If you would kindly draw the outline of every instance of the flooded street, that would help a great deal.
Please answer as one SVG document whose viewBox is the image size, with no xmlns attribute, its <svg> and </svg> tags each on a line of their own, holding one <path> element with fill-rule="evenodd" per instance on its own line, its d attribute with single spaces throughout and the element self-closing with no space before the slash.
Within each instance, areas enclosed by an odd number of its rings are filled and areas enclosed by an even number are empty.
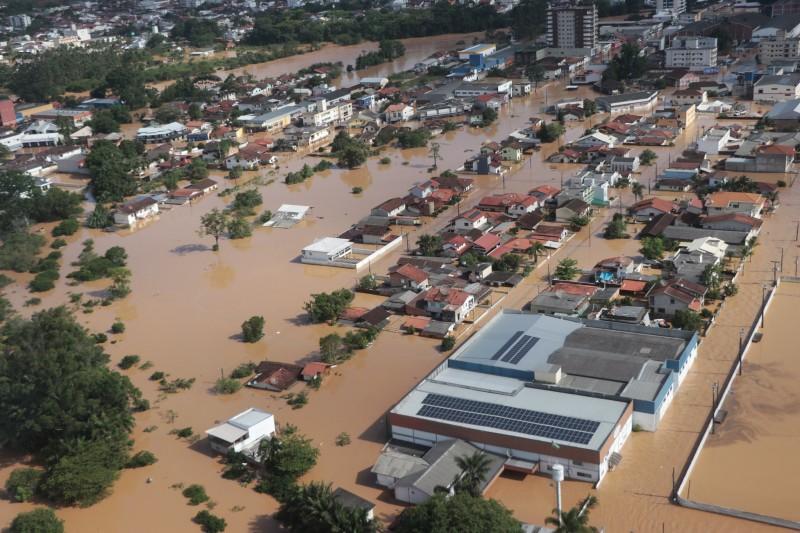
<svg viewBox="0 0 800 533">
<path fill-rule="evenodd" d="M 731 392 L 722 407 L 729 412 L 725 420 L 708 439 L 690 479 L 689 496 L 696 501 L 796 521 L 800 520 L 800 509 L 797 504 L 800 491 L 800 478 L 791 474 L 800 471 L 800 459 L 795 451 L 800 440 L 800 392 L 797 386 L 800 375 L 800 359 L 794 346 L 794 323 L 788 319 L 800 303 L 800 283 L 784 282 L 780 286 L 767 314 L 763 340 L 750 346 L 742 375 L 735 381 Z"/>
<path fill-rule="evenodd" d="M 133 277 L 130 297 L 77 318 L 92 331 L 106 331 L 117 318 L 127 325 L 117 344 L 106 344 L 114 365 L 125 354 L 137 354 L 154 365 L 148 370 L 124 371 L 151 402 L 152 410 L 137 415 L 134 450 L 149 449 L 160 459 L 153 467 L 124 471 L 109 497 L 88 509 L 70 508 L 56 510 L 70 532 L 198 531 L 190 519 L 200 509 L 189 506 L 174 485 L 201 483 L 216 504 L 214 512 L 228 520 L 228 531 L 278 531 L 269 515 L 278 507 L 273 499 L 220 477 L 221 467 L 203 439 L 193 444 L 169 434 L 172 429 L 190 427 L 198 434 L 250 406 L 274 413 L 279 424 L 296 424 L 321 450 L 318 464 L 303 481 L 318 479 L 332 482 L 377 503 L 376 516 L 389 520 L 402 508 L 377 488 L 369 471 L 386 438 L 384 413 L 443 359 L 435 341 L 385 331 L 372 346 L 337 368 L 318 391 L 309 391 L 309 405 L 294 411 L 276 394 L 246 388 L 231 396 L 217 396 L 210 390 L 216 379 L 244 362 L 267 360 L 297 362 L 313 356 L 322 335 L 347 328 L 306 324 L 302 305 L 314 293 L 352 286 L 364 272 L 299 264 L 299 250 L 319 237 L 338 235 L 384 200 L 405 194 L 410 186 L 430 177 L 428 149 L 401 150 L 392 148 L 383 152 L 392 162 L 382 166 L 374 156 L 359 170 L 326 170 L 295 186 L 281 183 L 286 173 L 316 159 L 296 156 L 282 162 L 272 184 L 260 186 L 265 208 L 274 211 L 283 203 L 314 206 L 309 219 L 289 230 L 256 227 L 251 238 L 235 241 L 223 240 L 218 254 L 211 251 L 213 239 L 198 237 L 200 215 L 233 200 L 211 195 L 189 206 L 175 207 L 138 230 L 113 234 L 83 229 L 68 239 L 56 289 L 43 295 L 41 307 L 22 307 L 30 295 L 22 288 L 32 275 L 16 276 L 20 283 L 6 288 L 7 296 L 22 314 L 68 302 L 68 293 L 101 291 L 103 283 L 68 286 L 66 278 L 85 238 L 93 238 L 99 252 L 117 244 L 126 248 Z M 768 218 L 751 263 L 746 264 L 738 295 L 730 300 L 700 349 L 698 359 L 656 433 L 634 433 L 623 450 L 624 461 L 594 492 L 589 484 L 570 481 L 564 484 L 565 506 L 572 506 L 589 491 L 597 494 L 600 504 L 592 522 L 610 532 L 765 532 L 767 527 L 675 507 L 668 502 L 673 468 L 682 467 L 710 405 L 710 383 L 721 379 L 735 356 L 739 328 L 749 325 L 761 295 L 761 283 L 772 277 L 770 260 L 777 258 L 777 246 L 792 247 L 799 197 L 794 189 L 781 191 L 783 207 Z M 554 85 L 532 96 L 513 100 L 491 128 L 462 129 L 440 136 L 440 169 L 456 168 L 485 141 L 499 141 L 540 113 L 546 101 L 574 95 Z M 491 192 L 526 192 L 539 184 L 557 185 L 581 165 L 551 165 L 544 161 L 560 144 L 546 145 L 505 177 L 477 176 L 475 192 L 461 204 L 462 211 Z M 488 493 L 512 508 L 519 519 L 541 524 L 554 505 L 553 490 L 545 477 L 501 478 Z M 638 240 L 605 241 L 599 236 L 615 209 L 602 209 L 591 223 L 553 256 L 553 262 L 570 255 L 586 270 L 602 258 L 623 254 L 638 255 Z M 269 63 L 262 72 L 248 66 L 247 70 L 260 76 L 275 75 L 321 61 L 346 60 L 341 49 L 347 48 L 354 58 L 367 44 L 350 47 L 326 47 L 316 53 Z M 464 35 L 427 38 L 427 47 L 414 51 L 407 39 L 407 55 L 393 65 L 382 65 L 343 79 L 345 85 L 363 75 L 376 75 L 407 67 L 435 51 L 434 41 L 449 49 Z M 545 285 L 545 262 L 504 300 L 504 307 L 519 308 Z M 197 380 L 191 390 L 163 397 L 148 376 L 155 371 Z M 715 121 L 702 116 L 673 146 L 656 148 L 661 169 L 694 139 L 698 129 Z M 253 345 L 238 341 L 241 322 L 253 315 L 265 316 L 266 337 Z M 439 218 L 429 220 L 409 238 L 441 228 L 456 212 L 452 208 Z M 0 502 L 0 526 L 31 505 Z M 581 136 L 589 121 L 569 123 L 565 143 Z M 371 265 L 373 272 L 384 273 L 401 252 L 397 251 Z M 0 484 L 19 463 L 7 456 L 0 470 Z M 350 433 L 352 445 L 337 448 L 333 441 L 340 432 Z M 354 306 L 374 306 L 379 299 L 358 294 Z M 643 167 L 643 183 L 655 175 L 654 167 Z M 758 356 L 746 365 L 755 379 Z M 630 191 L 623 192 L 625 206 L 633 202 Z M 577 95 L 597 96 L 583 86 Z M 771 343 L 769 330 L 759 350 Z M 695 484 L 693 495 L 699 499 L 702 489 Z M 354 186 L 363 187 L 362 194 L 351 194 Z"/>
</svg>

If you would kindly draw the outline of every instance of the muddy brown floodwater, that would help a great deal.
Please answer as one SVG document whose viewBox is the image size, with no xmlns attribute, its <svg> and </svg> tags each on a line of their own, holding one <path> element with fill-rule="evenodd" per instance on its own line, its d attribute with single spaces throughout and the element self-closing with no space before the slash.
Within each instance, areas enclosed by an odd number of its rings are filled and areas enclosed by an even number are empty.
<svg viewBox="0 0 800 533">
<path fill-rule="evenodd" d="M 762 331 L 764 335 L 760 342 L 752 344 L 748 352 L 742 376 L 737 377 L 730 394 L 723 405 L 728 414 L 723 423 L 718 425 L 714 435 L 710 435 L 690 478 L 690 484 L 682 495 L 697 501 L 770 516 L 800 521 L 800 507 L 797 502 L 800 489 L 800 458 L 797 454 L 797 446 L 800 439 L 800 359 L 796 345 L 795 324 L 790 318 L 800 304 L 800 283 L 784 282 L 780 286 L 765 318 L 766 326 Z"/>
<path fill-rule="evenodd" d="M 135 450 L 150 449 L 160 460 L 150 467 L 122 472 L 109 497 L 88 509 L 58 509 L 70 532 L 198 531 L 190 519 L 199 509 L 189 506 L 173 484 L 202 483 L 216 504 L 213 512 L 227 519 L 230 531 L 277 531 L 270 516 L 278 507 L 273 499 L 220 477 L 221 466 L 202 440 L 192 445 L 169 434 L 170 429 L 190 426 L 197 434 L 251 405 L 275 413 L 280 424 L 296 424 L 321 450 L 319 463 L 303 480 L 326 480 L 377 502 L 376 516 L 390 520 L 402 507 L 376 487 L 369 471 L 386 438 L 384 414 L 418 381 L 443 360 L 434 341 L 384 332 L 374 345 L 338 368 L 302 410 L 291 410 L 278 395 L 247 389 L 230 396 L 216 396 L 210 391 L 216 378 L 244 362 L 267 359 L 292 362 L 312 358 L 322 335 L 345 328 L 306 324 L 302 306 L 312 293 L 352 286 L 359 274 L 350 270 L 301 265 L 297 260 L 300 249 L 320 236 L 337 235 L 385 199 L 404 194 L 413 183 L 426 179 L 431 162 L 425 149 L 385 150 L 391 164 L 382 166 L 375 157 L 358 170 L 327 170 L 296 186 L 279 183 L 285 173 L 304 163 L 299 155 L 283 162 L 272 184 L 260 187 L 266 209 L 274 210 L 283 203 L 312 205 L 313 215 L 291 230 L 256 228 L 251 239 L 222 242 L 218 254 L 209 250 L 213 240 L 197 236 L 200 215 L 231 200 L 214 196 L 163 213 L 144 228 L 113 234 L 81 229 L 63 250 L 62 275 L 55 290 L 43 295 L 42 308 L 66 303 L 70 292 L 96 293 L 105 287 L 101 282 L 68 287 L 64 278 L 86 238 L 93 238 L 98 252 L 116 244 L 126 247 L 133 278 L 130 297 L 77 318 L 93 331 L 106 331 L 117 318 L 128 327 L 117 343 L 106 345 L 114 364 L 125 354 L 137 354 L 153 368 L 125 371 L 151 402 L 152 410 L 136 415 Z M 761 531 L 750 524 L 675 507 L 668 504 L 671 470 L 682 466 L 707 410 L 709 383 L 726 370 L 734 354 L 737 328 L 750 322 L 777 246 L 792 233 L 798 198 L 794 190 L 784 192 L 784 206 L 767 221 L 752 263 L 748 263 L 739 295 L 732 299 L 702 347 L 698 359 L 657 433 L 636 433 L 625 447 L 623 463 L 608 477 L 597 492 L 601 504 L 592 516 L 609 531 L 679 531 Z M 486 140 L 499 140 L 540 114 L 546 94 L 541 88 L 535 96 L 514 100 L 490 129 L 462 129 L 440 136 L 440 168 L 456 168 Z M 555 184 L 580 166 L 546 164 L 543 159 L 559 147 L 556 143 L 532 155 L 532 161 L 517 167 L 503 180 L 495 176 L 476 177 L 477 191 L 462 205 L 463 210 L 489 192 L 523 192 L 541 183 Z M 503 478 L 494 485 L 489 495 L 505 502 L 520 519 L 541 524 L 552 507 L 552 490 L 544 477 Z M 614 210 L 604 210 L 553 258 L 571 255 L 586 269 L 599 259 L 622 253 L 637 254 L 637 241 L 606 241 L 598 237 Z M 198 380 L 191 390 L 162 398 L 147 377 L 155 370 Z M 545 263 L 502 303 L 517 309 L 542 288 Z M 242 321 L 255 314 L 266 317 L 266 337 L 249 345 L 236 340 Z M 22 305 L 30 296 L 23 288 L 31 275 L 19 275 L 5 293 L 23 315 L 35 310 Z M 697 125 L 672 147 L 657 149 L 660 162 L 675 156 L 695 137 Z M 586 483 L 566 482 L 564 504 L 571 505 L 592 489 Z M 1 502 L 0 527 L 31 505 Z M 0 484 L 22 458 L 6 456 L 0 466 Z M 372 265 L 373 271 L 384 272 L 396 260 L 399 250 Z M 570 123 L 566 141 L 578 138 L 589 123 Z M 444 225 L 452 212 L 413 232 L 432 232 Z M 352 445 L 336 448 L 333 440 L 341 431 L 351 434 Z M 546 97 L 576 96 L 553 84 Z M 359 294 L 354 305 L 372 306 L 379 300 Z M 577 95 L 594 96 L 588 88 L 581 88 Z M 360 195 L 350 193 L 354 185 L 365 189 Z M 702 117 L 697 124 L 708 125 L 714 122 Z M 644 169 L 645 181 L 655 170 Z"/>
</svg>

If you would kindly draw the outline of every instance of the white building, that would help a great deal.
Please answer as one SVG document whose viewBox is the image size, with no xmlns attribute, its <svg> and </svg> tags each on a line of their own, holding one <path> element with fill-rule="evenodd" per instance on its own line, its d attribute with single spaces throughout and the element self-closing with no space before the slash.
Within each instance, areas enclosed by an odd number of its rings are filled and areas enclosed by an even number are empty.
<svg viewBox="0 0 800 533">
<path fill-rule="evenodd" d="M 114 223 L 130 227 L 135 225 L 137 221 L 146 219 L 151 217 L 157 215 L 159 211 L 158 202 L 150 197 L 141 197 L 141 198 L 127 202 L 118 207 L 114 214 Z"/>
<path fill-rule="evenodd" d="M 275 431 L 275 419 L 273 415 L 256 408 L 250 408 L 231 418 L 226 422 L 206 431 L 210 445 L 213 450 L 221 453 L 236 452 L 243 452 L 256 449 L 262 440 L 271 438 Z"/>
<path fill-rule="evenodd" d="M 479 82 L 467 82 L 463 83 L 454 90 L 454 96 L 459 98 L 479 96 L 489 94 L 499 94 L 504 93 L 511 96 L 513 81 L 504 79 L 486 79 Z"/>
<path fill-rule="evenodd" d="M 686 11 L 686 0 L 656 0 L 656 11 L 669 13 L 674 15 L 678 15 Z"/>
<path fill-rule="evenodd" d="M 178 122 L 173 122 L 165 125 L 154 125 L 140 128 L 137 133 L 137 140 L 146 143 L 162 143 L 177 139 L 184 138 L 188 133 L 188 129 L 182 124 Z"/>
<path fill-rule="evenodd" d="M 414 114 L 414 109 L 413 107 L 401 102 L 402 103 L 393 104 L 388 106 L 385 111 L 385 118 L 387 122 L 392 123 L 410 120 Z"/>
<path fill-rule="evenodd" d="M 800 73 L 791 73 L 793 74 L 775 75 L 766 75 L 761 77 L 755 84 L 753 90 L 753 100 L 761 102 L 782 102 L 800 97 Z"/>
<path fill-rule="evenodd" d="M 676 37 L 672 42 L 671 46 L 665 50 L 666 55 L 665 66 L 668 68 L 687 68 L 691 70 L 703 70 L 703 69 L 717 66 L 717 39 L 712 37 Z"/>
<path fill-rule="evenodd" d="M 731 139 L 730 130 L 726 128 L 711 128 L 697 141 L 698 147 L 698 151 L 703 152 L 709 155 L 718 155 L 720 151 L 724 151 Z"/>
<path fill-rule="evenodd" d="M 459 59 L 465 61 L 470 59 L 470 56 L 477 55 L 485 57 L 492 54 L 496 51 L 496 44 L 477 44 L 462 50 L 458 51 Z"/>
<path fill-rule="evenodd" d="M 311 264 L 328 265 L 352 254 L 353 243 L 346 239 L 331 237 L 325 237 L 318 240 L 302 249 L 301 256 L 301 262 Z"/>
</svg>

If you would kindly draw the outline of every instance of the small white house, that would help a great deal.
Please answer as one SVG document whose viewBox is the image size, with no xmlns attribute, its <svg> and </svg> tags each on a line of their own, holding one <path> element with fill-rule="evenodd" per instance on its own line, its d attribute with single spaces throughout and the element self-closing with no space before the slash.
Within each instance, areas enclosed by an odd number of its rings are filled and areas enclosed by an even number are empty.
<svg viewBox="0 0 800 533">
<path fill-rule="evenodd" d="M 273 415 L 256 408 L 250 408 L 231 418 L 226 422 L 206 431 L 211 448 L 215 451 L 226 454 L 230 451 L 241 452 L 256 448 L 262 440 L 271 438 L 275 431 L 275 419 Z"/>
<path fill-rule="evenodd" d="M 114 214 L 114 223 L 126 226 L 131 226 L 135 225 L 137 221 L 146 219 L 156 215 L 159 211 L 158 202 L 150 197 L 143 197 L 127 202 L 118 207 Z"/>
<path fill-rule="evenodd" d="M 385 111 L 385 118 L 387 122 L 391 123 L 410 120 L 414 114 L 414 108 L 404 103 L 396 103 L 398 104 L 393 104 L 387 107 Z"/>
</svg>

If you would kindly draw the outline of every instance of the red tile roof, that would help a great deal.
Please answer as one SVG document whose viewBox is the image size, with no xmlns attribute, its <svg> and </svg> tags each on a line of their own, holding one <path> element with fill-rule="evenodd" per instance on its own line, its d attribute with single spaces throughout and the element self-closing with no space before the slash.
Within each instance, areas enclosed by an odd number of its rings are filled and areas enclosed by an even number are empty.
<svg viewBox="0 0 800 533">
<path fill-rule="evenodd" d="M 424 271 L 409 263 L 406 263 L 393 272 L 400 276 L 401 276 L 419 284 L 427 280 L 428 276 Z"/>
</svg>

